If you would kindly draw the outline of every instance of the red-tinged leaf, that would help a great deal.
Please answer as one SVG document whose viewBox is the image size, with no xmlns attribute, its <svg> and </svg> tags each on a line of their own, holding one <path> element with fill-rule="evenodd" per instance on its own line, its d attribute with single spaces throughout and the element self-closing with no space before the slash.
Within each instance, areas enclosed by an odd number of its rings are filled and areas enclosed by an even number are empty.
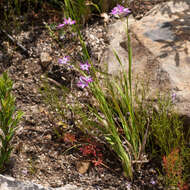
<svg viewBox="0 0 190 190">
<path fill-rule="evenodd" d="M 98 166 L 102 164 L 103 161 L 99 156 L 97 161 L 96 159 L 92 160 L 92 163 L 94 163 L 94 166 Z"/>
<path fill-rule="evenodd" d="M 188 184 L 184 184 L 182 185 L 178 184 L 179 189 L 182 190 L 189 190 L 189 185 Z"/>
<path fill-rule="evenodd" d="M 76 142 L 76 140 L 75 135 L 74 135 L 70 133 L 65 133 L 64 136 L 64 141 L 67 142 L 71 143 Z"/>
<path fill-rule="evenodd" d="M 86 145 L 81 148 L 80 149 L 84 157 L 85 156 L 86 156 L 91 154 L 95 156 L 96 156 L 96 150 L 94 146 L 92 145 Z"/>
</svg>

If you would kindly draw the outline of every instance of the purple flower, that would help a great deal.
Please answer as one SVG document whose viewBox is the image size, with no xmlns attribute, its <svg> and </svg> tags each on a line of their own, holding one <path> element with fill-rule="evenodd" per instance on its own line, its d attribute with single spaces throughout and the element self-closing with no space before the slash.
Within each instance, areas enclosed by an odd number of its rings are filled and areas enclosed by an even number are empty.
<svg viewBox="0 0 190 190">
<path fill-rule="evenodd" d="M 77 84 L 77 86 L 83 88 L 87 87 L 89 83 L 93 81 L 91 77 L 89 76 L 84 77 L 86 76 L 80 76 L 79 80 Z"/>
<path fill-rule="evenodd" d="M 59 29 L 60 29 L 66 24 L 60 24 L 56 27 Z"/>
<path fill-rule="evenodd" d="M 127 190 L 131 190 L 131 184 L 129 183 L 126 185 L 127 189 Z"/>
<path fill-rule="evenodd" d="M 76 23 L 76 21 L 71 19 L 69 16 L 68 20 L 66 19 L 64 19 L 64 24 L 72 25 Z"/>
<path fill-rule="evenodd" d="M 151 179 L 150 183 L 153 185 L 157 184 L 155 183 L 157 182 L 153 179 Z"/>
<path fill-rule="evenodd" d="M 115 15 L 117 15 L 119 11 L 117 7 L 114 7 L 111 12 L 110 14 Z"/>
<path fill-rule="evenodd" d="M 88 83 L 86 83 L 79 81 L 77 84 L 78 87 L 84 88 L 88 86 Z"/>
<path fill-rule="evenodd" d="M 174 103 L 176 99 L 176 95 L 177 97 L 176 93 L 173 93 L 172 96 L 172 103 Z"/>
<path fill-rule="evenodd" d="M 64 23 L 62 24 L 60 24 L 56 27 L 59 29 L 60 29 L 66 25 L 72 25 L 76 23 L 76 21 L 71 19 L 70 16 L 68 19 L 64 18 Z"/>
<path fill-rule="evenodd" d="M 83 70 L 89 71 L 89 67 L 92 65 L 88 64 L 88 62 L 87 62 L 83 64 L 80 64 L 80 65 L 81 70 L 85 71 Z"/>
<path fill-rule="evenodd" d="M 132 12 L 127 8 L 124 7 L 120 5 L 117 5 L 117 6 L 113 8 L 110 14 L 115 15 L 119 15 L 123 14 L 127 15 Z"/>
<path fill-rule="evenodd" d="M 70 57 L 67 56 L 63 57 L 63 59 L 60 59 L 57 61 L 61 64 L 68 64 L 69 60 L 69 58 Z"/>
<path fill-rule="evenodd" d="M 28 172 L 27 169 L 26 169 L 22 170 L 23 175 L 24 173 L 26 176 Z"/>
</svg>

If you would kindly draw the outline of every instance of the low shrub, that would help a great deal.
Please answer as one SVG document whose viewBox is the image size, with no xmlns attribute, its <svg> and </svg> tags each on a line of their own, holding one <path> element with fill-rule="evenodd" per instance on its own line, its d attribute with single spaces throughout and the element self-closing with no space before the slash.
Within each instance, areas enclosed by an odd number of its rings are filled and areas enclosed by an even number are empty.
<svg viewBox="0 0 190 190">
<path fill-rule="evenodd" d="M 13 147 L 11 143 L 11 141 L 15 135 L 16 127 L 21 118 L 23 113 L 20 111 L 16 111 L 15 102 L 15 98 L 11 92 L 13 83 L 6 73 L 2 73 L 4 74 L 0 77 L 0 132 L 0 140 L 1 144 L 0 151 L 0 171 L 6 170 L 5 169 L 6 164 L 8 164 Z"/>
</svg>

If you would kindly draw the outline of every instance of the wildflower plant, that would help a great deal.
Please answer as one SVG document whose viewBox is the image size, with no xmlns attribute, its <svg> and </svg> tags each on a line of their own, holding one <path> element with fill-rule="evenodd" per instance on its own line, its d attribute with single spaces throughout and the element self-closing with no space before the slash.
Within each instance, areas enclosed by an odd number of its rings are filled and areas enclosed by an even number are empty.
<svg viewBox="0 0 190 190">
<path fill-rule="evenodd" d="M 133 108 L 132 91 L 132 77 L 131 73 L 132 59 L 132 52 L 130 44 L 130 37 L 127 29 L 128 44 L 129 50 L 129 61 L 128 78 L 125 72 L 122 73 L 122 78 L 123 84 L 119 85 L 116 80 L 110 81 L 110 77 L 108 80 L 108 85 L 106 89 L 102 89 L 102 88 L 93 66 L 91 63 L 92 71 L 93 83 L 89 86 L 93 97 L 98 105 L 98 111 L 96 106 L 88 106 L 89 111 L 86 117 L 83 121 L 83 125 L 92 125 L 100 130 L 103 135 L 105 139 L 116 153 L 121 160 L 125 175 L 128 177 L 133 178 L 133 162 L 138 161 L 140 157 L 141 149 L 140 132 L 137 127 L 135 121 L 135 117 Z M 121 7 L 117 6 L 116 10 L 120 10 L 117 12 L 115 11 L 114 14 L 129 13 L 128 9 Z M 81 37 L 82 45 L 85 53 L 85 57 L 89 57 L 88 53 L 83 42 Z M 93 115 L 98 122 L 94 122 L 89 119 L 89 115 Z M 87 80 L 82 78 L 81 83 L 85 83 L 83 87 L 87 86 L 86 82 Z M 122 137 L 118 131 L 120 129 L 125 133 Z M 120 64 L 121 62 L 116 52 L 115 51 L 115 55 Z M 128 111 L 130 115 L 125 115 Z M 110 97 L 111 101 L 108 100 L 108 96 Z M 83 67 L 81 69 L 85 70 Z M 123 106 L 121 109 L 121 105 Z M 116 91 L 113 90 L 116 89 Z"/>
<path fill-rule="evenodd" d="M 15 101 L 15 97 L 11 94 L 13 84 L 9 77 L 8 77 L 7 73 L 3 73 L 3 74 L 0 79 L 0 127 L 1 132 L 0 133 L 0 139 L 1 143 L 0 152 L 0 169 L 2 172 L 5 168 L 6 164 L 8 164 L 10 157 L 13 148 L 11 144 L 11 141 L 15 135 L 16 127 L 21 118 L 23 113 L 19 111 L 16 112 Z"/>
<path fill-rule="evenodd" d="M 96 135 L 108 143 L 118 156 L 122 164 L 125 175 L 131 179 L 133 179 L 133 173 L 135 168 L 147 161 L 144 156 L 147 148 L 151 151 L 156 149 L 155 146 L 160 147 L 156 155 L 167 155 L 174 149 L 183 144 L 183 134 L 180 134 L 181 123 L 177 117 L 171 113 L 169 107 L 175 97 L 172 97 L 172 101 L 162 101 L 158 98 L 158 111 L 153 110 L 153 104 L 146 106 L 144 91 L 140 99 L 136 98 L 136 95 L 132 89 L 132 56 L 131 41 L 128 29 L 128 16 L 127 19 L 127 26 L 126 30 L 128 51 L 128 73 L 124 69 L 119 79 L 105 75 L 106 83 L 102 89 L 102 81 L 99 80 L 99 73 L 94 67 L 92 63 L 85 44 L 79 29 L 76 17 L 74 15 L 74 9 L 69 9 L 71 15 L 77 22 L 75 23 L 72 19 L 66 19 L 63 24 L 59 25 L 58 29 L 62 29 L 67 25 L 72 25 L 73 29 L 77 32 L 82 47 L 84 63 L 80 63 L 77 69 L 81 75 L 76 83 L 78 87 L 83 89 L 87 87 L 88 94 L 91 95 L 92 102 L 88 103 L 85 105 L 79 102 L 69 108 L 72 110 L 80 121 L 77 125 L 84 132 L 88 131 L 92 135 Z M 118 5 L 111 11 L 110 15 L 129 16 L 130 10 L 120 5 Z M 90 146 L 80 148 L 84 156 L 88 154 L 94 155 L 94 147 Z M 70 64 L 66 57 L 58 61 L 61 64 L 71 65 Z M 121 60 L 116 52 L 114 52 L 116 58 L 122 67 Z M 101 163 L 101 157 L 96 157 L 95 164 Z M 139 108 L 135 108 L 136 104 L 138 104 Z M 83 130 L 84 127 L 87 130 Z"/>
<path fill-rule="evenodd" d="M 76 21 L 71 19 L 70 16 L 68 19 L 64 18 L 64 24 L 67 25 L 65 24 L 69 25 L 72 25 L 76 23 Z"/>
<path fill-rule="evenodd" d="M 58 24 L 56 28 L 59 34 L 59 39 L 62 39 L 60 40 L 65 39 L 63 38 L 67 35 L 65 34 L 72 34 L 74 33 L 73 26 L 74 24 L 75 26 L 76 21 L 71 19 L 69 16 L 68 19 L 66 18 L 65 17 L 63 23 L 59 24 Z"/>
<path fill-rule="evenodd" d="M 183 178 L 183 173 L 184 167 L 182 157 L 179 149 L 177 148 L 175 149 L 173 149 L 167 156 L 163 156 L 163 168 L 166 175 L 165 174 L 165 179 L 166 185 L 171 187 L 172 186 L 179 187 L 180 190 L 182 190 L 185 185 L 184 176 Z"/>
<path fill-rule="evenodd" d="M 141 113 L 134 110 L 134 101 L 136 101 L 132 88 L 132 56 L 131 41 L 128 29 L 128 17 L 127 20 L 127 29 L 126 36 L 127 34 L 128 57 L 128 73 L 126 73 L 124 69 L 120 76 L 120 80 L 107 77 L 107 84 L 103 89 L 96 72 L 90 60 L 88 53 L 82 40 L 82 37 L 80 40 L 86 57 L 91 65 L 91 74 L 94 82 L 90 86 L 90 90 L 95 104 L 88 105 L 88 112 L 85 118 L 83 112 L 83 126 L 85 125 L 92 132 L 94 127 L 100 130 L 106 140 L 121 160 L 125 175 L 132 179 L 135 167 L 138 167 L 143 163 L 148 161 L 144 155 L 147 144 L 151 142 L 150 134 L 154 136 L 158 134 L 158 137 L 162 153 L 167 153 L 173 148 L 180 144 L 182 135 L 179 134 L 179 128 L 181 124 L 178 119 L 174 119 L 175 116 L 170 117 L 171 120 L 168 124 L 167 130 L 153 134 L 152 131 L 156 130 L 155 123 L 160 124 L 159 129 L 164 128 L 156 119 L 160 115 L 152 110 L 153 103 L 146 112 L 141 111 L 143 116 L 138 116 L 137 113 L 141 115 Z M 169 143 L 166 144 L 162 143 L 162 139 L 163 133 L 168 134 L 166 131 L 168 130 L 171 123 L 173 123 L 175 127 L 175 134 L 170 130 L 171 137 Z M 130 12 L 130 10 L 119 5 L 112 10 L 111 14 L 123 15 L 127 16 Z M 169 119 L 168 114 L 169 114 L 168 110 L 169 108 L 166 103 L 164 104 L 158 101 L 160 113 L 164 113 L 166 117 Z M 114 52 L 115 56 L 122 67 L 122 65 L 118 53 Z M 142 102 L 137 102 L 144 108 Z M 177 135 L 177 141 L 175 141 L 176 133 Z M 88 85 L 82 84 L 85 88 Z M 93 118 L 92 121 L 89 117 Z"/>
</svg>

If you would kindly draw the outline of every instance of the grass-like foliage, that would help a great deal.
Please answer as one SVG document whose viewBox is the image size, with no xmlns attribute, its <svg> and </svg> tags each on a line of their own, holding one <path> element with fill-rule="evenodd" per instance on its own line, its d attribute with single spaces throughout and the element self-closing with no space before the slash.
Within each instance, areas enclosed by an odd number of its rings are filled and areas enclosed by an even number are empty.
<svg viewBox="0 0 190 190">
<path fill-rule="evenodd" d="M 139 131 L 136 126 L 135 119 L 133 103 L 132 96 L 132 78 L 131 73 L 132 55 L 130 43 L 130 37 L 127 31 L 128 42 L 129 48 L 129 68 L 128 73 L 122 72 L 120 80 L 120 85 L 116 80 L 112 79 L 111 82 L 109 78 L 107 81 L 107 85 L 105 89 L 103 89 L 97 77 L 92 85 L 89 86 L 95 99 L 98 104 L 98 111 L 96 106 L 95 108 L 93 105 L 89 107 L 90 112 L 97 118 L 98 122 L 94 122 L 95 126 L 93 127 L 98 127 L 103 134 L 105 138 L 112 148 L 117 154 L 121 160 L 125 174 L 132 179 L 133 175 L 133 171 L 132 162 L 138 161 L 141 156 L 142 151 L 141 148 L 143 148 L 141 140 Z M 119 62 L 121 62 L 116 52 L 115 55 Z M 121 131 L 122 135 L 119 135 Z"/>
<path fill-rule="evenodd" d="M 152 151 L 156 151 L 156 149 L 158 149 L 160 156 L 166 155 L 170 154 L 172 150 L 177 148 L 178 147 L 182 147 L 184 142 L 184 132 L 182 131 L 183 127 L 183 124 L 178 115 L 172 111 L 173 106 L 172 104 L 171 97 L 170 99 L 165 97 L 165 98 L 158 96 L 157 103 L 157 108 L 158 110 L 155 109 L 151 116 L 152 117 L 151 124 L 151 137 L 148 139 L 152 142 L 149 143 L 153 145 Z"/>
<path fill-rule="evenodd" d="M 131 39 L 128 30 L 128 19 L 126 32 L 128 51 L 128 69 L 122 71 L 118 77 L 111 77 L 107 74 L 103 74 L 95 69 L 92 63 L 86 47 L 79 29 L 74 23 L 73 26 L 77 32 L 83 51 L 83 60 L 85 63 L 80 64 L 80 72 L 78 66 L 76 70 L 82 75 L 79 79 L 77 86 L 82 89 L 87 88 L 86 90 L 91 98 L 84 103 L 76 100 L 76 103 L 72 103 L 69 107 L 75 117 L 73 117 L 75 125 L 83 131 L 95 136 L 107 143 L 112 150 L 116 153 L 122 164 L 125 176 L 133 179 L 135 169 L 140 167 L 143 163 L 148 161 L 146 157 L 153 158 L 157 157 L 161 162 L 163 157 L 168 164 L 168 158 L 173 151 L 177 150 L 181 152 L 180 156 L 176 153 L 176 157 L 180 157 L 180 171 L 176 170 L 175 172 L 185 175 L 185 171 L 189 168 L 185 163 L 188 157 L 189 153 L 186 148 L 183 130 L 183 123 L 173 111 L 173 104 L 171 96 L 167 97 L 158 95 L 156 102 L 147 99 L 149 87 L 141 84 L 139 88 L 137 79 L 132 77 L 132 56 Z M 130 10 L 118 4 L 111 12 L 112 15 L 129 14 Z M 61 104 L 58 104 L 59 110 L 63 110 L 65 111 L 60 113 L 65 121 L 67 117 L 64 117 L 66 106 L 67 93 L 64 93 L 64 98 Z M 59 63 L 69 66 L 68 60 L 64 58 Z M 116 58 L 122 68 L 122 64 L 118 55 L 117 52 L 114 52 Z M 168 166 L 164 164 L 165 170 L 170 171 L 170 163 Z M 175 180 L 179 179 L 181 184 L 184 177 L 176 177 Z M 59 98 L 53 98 L 58 102 L 59 102 Z M 73 15 L 73 10 L 71 6 L 70 10 Z M 56 105 L 52 101 L 52 105 Z M 102 79 L 100 81 L 100 75 Z"/>
<path fill-rule="evenodd" d="M 0 150 L 0 169 L 1 171 L 5 169 L 5 165 L 9 162 L 10 155 L 13 148 L 11 144 L 11 141 L 14 136 L 16 128 L 16 127 L 22 116 L 22 112 L 20 111 L 16 112 L 15 102 L 15 98 L 12 94 L 11 92 L 13 83 L 6 73 L 2 73 L 4 74 L 0 77 L 0 131 L 1 129 L 0 136 L 1 145 Z"/>
</svg>

